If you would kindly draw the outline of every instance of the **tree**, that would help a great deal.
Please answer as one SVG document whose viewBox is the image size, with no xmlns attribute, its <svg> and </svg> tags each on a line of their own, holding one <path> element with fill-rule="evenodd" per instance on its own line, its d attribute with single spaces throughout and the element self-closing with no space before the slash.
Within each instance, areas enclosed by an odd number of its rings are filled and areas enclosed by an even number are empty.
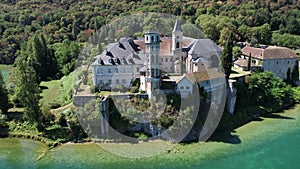
<svg viewBox="0 0 300 169">
<path fill-rule="evenodd" d="M 78 27 L 78 22 L 75 18 L 72 25 L 72 35 L 74 40 L 77 39 L 77 35 L 79 34 L 80 30 Z"/>
<path fill-rule="evenodd" d="M 255 100 L 256 104 L 264 108 L 266 112 L 273 112 L 277 111 L 282 108 L 283 104 L 289 104 L 294 102 L 293 93 L 293 92 L 290 86 L 289 86 L 285 83 L 279 78 L 275 76 L 272 72 L 266 71 L 265 72 L 257 73 L 253 73 L 250 78 L 249 81 L 249 88 L 251 95 L 252 99 Z"/>
<path fill-rule="evenodd" d="M 291 75 L 291 79 L 294 85 L 295 84 L 299 81 L 299 70 L 298 61 L 297 61 L 295 66 L 294 67 Z"/>
<path fill-rule="evenodd" d="M 229 38 L 228 38 L 223 51 L 221 57 L 221 61 L 224 71 L 226 78 L 229 79 L 229 77 L 231 73 L 231 72 L 233 57 L 232 51 L 233 47 L 233 36 L 234 38 L 233 32 L 230 32 Z"/>
<path fill-rule="evenodd" d="M 73 71 L 75 67 L 76 59 L 77 58 L 80 51 L 80 45 L 76 42 L 72 42 L 68 40 L 65 40 L 61 43 L 57 43 L 53 46 L 55 50 L 55 55 L 57 63 L 58 71 L 58 75 L 59 77 L 65 75 L 67 75 Z"/>
<path fill-rule="evenodd" d="M 7 91 L 5 87 L 5 86 L 2 75 L 0 72 L 0 111 L 2 111 L 2 113 L 6 113 L 8 109 L 9 106 L 7 105 L 9 105 Z"/>
<path fill-rule="evenodd" d="M 31 62 L 28 61 L 28 57 L 24 54 L 26 53 L 21 53 L 21 54 L 17 60 L 17 72 L 16 76 L 18 76 L 15 91 L 16 89 L 15 93 L 18 98 L 21 102 L 21 103 L 24 107 L 24 118 L 34 125 L 38 125 L 37 126 L 39 130 L 39 120 L 41 115 L 41 111 L 39 105 L 40 95 L 40 91 L 39 86 L 37 82 L 36 72 L 35 71 L 31 65 Z"/>
<path fill-rule="evenodd" d="M 250 70 L 251 68 L 252 56 L 250 52 L 247 65 L 247 69 Z"/>
<path fill-rule="evenodd" d="M 291 69 L 289 67 L 287 71 L 287 75 L 286 78 L 287 76 L 286 81 L 288 84 L 291 84 Z"/>
<path fill-rule="evenodd" d="M 34 69 L 38 77 L 38 81 L 42 80 L 46 80 L 50 77 L 53 77 L 55 73 L 55 67 L 53 58 L 51 55 L 51 53 L 48 48 L 47 45 L 46 41 L 44 37 L 41 33 L 36 33 L 33 37 L 29 39 L 27 43 L 21 47 L 22 52 L 25 54 L 30 64 Z"/>
</svg>

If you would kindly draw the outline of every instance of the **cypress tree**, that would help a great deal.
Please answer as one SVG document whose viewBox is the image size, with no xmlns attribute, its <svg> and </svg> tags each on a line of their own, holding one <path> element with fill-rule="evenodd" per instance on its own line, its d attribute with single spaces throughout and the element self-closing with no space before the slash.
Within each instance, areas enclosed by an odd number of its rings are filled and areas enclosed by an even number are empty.
<svg viewBox="0 0 300 169">
<path fill-rule="evenodd" d="M 221 61 L 224 71 L 226 78 L 229 79 L 229 77 L 231 73 L 231 72 L 233 57 L 232 51 L 233 47 L 233 32 L 230 32 L 229 38 L 227 40 L 223 51 L 221 57 Z"/>
<path fill-rule="evenodd" d="M 7 111 L 9 107 L 8 97 L 7 93 L 8 94 L 6 89 L 5 86 L 2 75 L 0 72 L 0 111 L 3 113 L 7 113 Z"/>
<path fill-rule="evenodd" d="M 251 66 L 252 56 L 250 52 L 248 60 L 247 68 L 250 72 Z"/>
<path fill-rule="evenodd" d="M 23 106 L 24 106 L 24 118 L 30 122 L 32 124 L 39 126 L 39 121 L 38 121 L 41 115 L 41 111 L 39 105 L 40 95 L 40 91 L 39 86 L 37 82 L 37 78 L 36 73 L 34 69 L 30 64 L 27 59 L 28 59 L 24 52 L 20 51 L 22 52 L 21 54 L 17 60 L 17 65 L 16 69 L 17 82 L 15 90 L 15 93 L 18 98 Z"/>
</svg>

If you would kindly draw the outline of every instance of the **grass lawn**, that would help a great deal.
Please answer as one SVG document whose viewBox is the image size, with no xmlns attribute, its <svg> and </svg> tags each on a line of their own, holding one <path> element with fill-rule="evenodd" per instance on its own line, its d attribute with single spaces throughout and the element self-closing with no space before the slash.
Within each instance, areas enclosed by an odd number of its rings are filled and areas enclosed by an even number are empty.
<svg viewBox="0 0 300 169">
<path fill-rule="evenodd" d="M 45 81 L 41 82 L 40 86 L 43 88 L 41 95 L 43 98 L 41 99 L 41 103 L 44 105 L 48 105 L 59 104 L 59 106 L 63 106 L 69 104 L 71 101 L 72 103 L 72 98 L 73 84 L 78 82 L 78 74 L 81 72 L 77 71 L 75 71 L 73 72 L 67 76 L 65 76 L 59 80 Z"/>
<path fill-rule="evenodd" d="M 0 71 L 4 79 L 5 82 L 6 80 L 6 79 L 10 71 L 12 71 L 14 69 L 13 65 L 8 65 L 0 64 Z"/>
<path fill-rule="evenodd" d="M 60 99 L 60 92 L 59 92 L 61 88 L 60 84 L 60 80 L 53 80 L 51 81 L 45 82 L 41 82 L 40 86 L 42 86 L 44 88 L 41 95 L 43 98 L 41 99 L 41 103 L 44 105 L 50 104 L 52 102 L 57 101 L 61 102 Z"/>
</svg>

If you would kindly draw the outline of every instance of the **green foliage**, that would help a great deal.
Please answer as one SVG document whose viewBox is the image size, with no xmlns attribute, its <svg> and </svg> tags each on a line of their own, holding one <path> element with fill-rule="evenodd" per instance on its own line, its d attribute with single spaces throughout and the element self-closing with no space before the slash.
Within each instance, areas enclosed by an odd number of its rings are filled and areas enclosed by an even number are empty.
<svg viewBox="0 0 300 169">
<path fill-rule="evenodd" d="M 0 111 L 0 131 L 2 127 L 3 128 L 7 126 L 7 125 L 6 121 L 7 119 L 6 115 L 3 114 L 1 110 Z M 0 134 L 0 136 L 1 136 L 1 135 Z"/>
<path fill-rule="evenodd" d="M 231 73 L 232 64 L 233 60 L 233 56 L 232 52 L 233 46 L 233 34 L 231 31 L 229 38 L 228 38 L 223 51 L 221 57 L 221 61 L 224 71 L 225 74 L 227 79 L 228 79 Z"/>
<path fill-rule="evenodd" d="M 50 51 L 47 46 L 46 41 L 44 37 L 41 33 L 37 33 L 24 44 L 23 45 L 21 49 L 21 53 L 22 55 L 26 55 L 28 64 L 31 65 L 34 69 L 38 77 L 38 80 L 45 80 L 49 78 L 54 77 L 55 73 L 55 69 L 56 67 L 54 57 L 52 56 Z"/>
<path fill-rule="evenodd" d="M 274 32 L 273 35 L 272 40 L 272 44 L 278 45 L 279 46 L 283 46 L 291 48 L 299 48 L 300 46 L 300 36 L 289 34 L 282 34 Z"/>
<path fill-rule="evenodd" d="M 272 73 L 268 71 L 264 71 L 266 72 L 252 74 L 252 75 L 249 80 L 249 90 L 251 94 L 252 99 L 254 99 L 257 105 L 261 106 L 267 112 L 274 112 L 279 110 L 284 106 L 287 104 L 291 104 L 294 103 L 293 92 L 293 91 L 290 86 L 286 85 L 282 80 L 277 77 Z"/>
<path fill-rule="evenodd" d="M 254 45 L 259 44 L 271 44 L 272 38 L 272 32 L 269 24 L 264 24 L 264 25 L 256 27 L 250 27 L 245 25 L 241 25 L 238 29 L 238 32 L 241 37 L 241 40 L 244 40 L 249 42 Z"/>
<path fill-rule="evenodd" d="M 297 104 L 298 103 L 300 102 L 300 87 L 295 87 L 293 88 L 292 89 L 294 94 L 293 97 Z"/>
<path fill-rule="evenodd" d="M 40 94 L 40 90 L 37 81 L 35 70 L 31 67 L 30 62 L 28 62 L 28 58 L 22 52 L 22 55 L 18 58 L 17 63 L 17 74 L 15 75 L 18 75 L 17 82 L 15 90 L 15 94 L 16 96 L 24 107 L 24 117 L 32 124 L 37 124 L 41 115 L 41 111 L 39 106 Z"/>
<path fill-rule="evenodd" d="M 287 1 L 287 0 L 264 2 L 251 0 L 245 1 L 222 1 L 222 3 L 207 1 L 179 1 L 175 3 L 171 3 L 168 1 L 157 1 L 153 2 L 145 1 L 115 1 L 111 0 L 105 1 L 101 1 L 97 0 L 92 2 L 88 1 L 71 1 L 67 3 L 59 1 L 51 1 L 51 3 L 42 3 L 34 1 L 18 1 L 18 10 L 15 10 L 15 6 L 14 1 L 8 1 L 2 2 L 2 13 L 0 19 L 0 63 L 13 63 L 21 46 L 22 42 L 27 40 L 39 31 L 43 31 L 48 44 L 60 43 L 67 39 L 82 42 L 86 42 L 91 34 L 102 27 L 113 19 L 133 13 L 150 12 L 158 12 L 167 13 L 179 16 L 192 23 L 196 23 L 197 26 L 202 28 L 204 33 L 215 41 L 224 41 L 221 39 L 227 39 L 224 32 L 227 28 L 236 33 L 236 29 L 243 25 L 250 27 L 258 27 L 268 23 L 272 31 L 280 31 L 280 33 L 288 33 L 300 35 L 299 28 L 299 20 L 300 16 L 298 7 L 299 1 Z M 122 25 L 106 31 L 101 31 L 102 36 L 114 39 L 120 35 L 113 34 L 114 30 L 121 34 L 133 35 L 133 29 L 129 28 L 120 29 Z M 149 22 L 149 28 L 153 27 L 157 28 L 157 23 L 160 23 L 160 18 L 156 18 L 154 22 Z M 240 39 L 247 39 L 245 34 L 240 34 Z M 135 21 L 135 28 L 142 21 Z M 186 30 L 184 24 L 182 29 Z M 193 31 L 189 29 L 188 34 Z"/>
<path fill-rule="evenodd" d="M 44 81 L 40 83 L 40 86 L 42 89 L 41 97 L 42 95 L 41 104 L 47 106 L 48 106 L 52 108 L 57 108 L 68 104 L 73 100 L 72 95 L 73 89 L 76 84 L 78 84 L 80 75 L 80 71 L 73 71 L 72 73 L 68 75 L 61 78 L 60 80 Z"/>
<path fill-rule="evenodd" d="M 251 53 L 250 53 L 247 64 L 247 69 L 250 70 L 251 70 L 251 67 L 252 57 Z"/>
<path fill-rule="evenodd" d="M 7 111 L 9 107 L 8 97 L 8 93 L 5 87 L 5 86 L 2 75 L 0 72 L 0 111 L 3 113 L 7 113 Z"/>
<path fill-rule="evenodd" d="M 58 69 L 58 77 L 62 77 L 62 76 L 70 74 L 75 68 L 76 60 L 80 51 L 80 45 L 77 43 L 72 41 L 66 40 L 61 43 L 58 43 L 54 44 L 55 55 L 57 63 Z"/>
<path fill-rule="evenodd" d="M 139 91 L 139 87 L 137 86 L 132 86 L 131 88 L 130 86 L 129 92 L 132 93 L 138 93 Z"/>
<path fill-rule="evenodd" d="M 96 85 L 91 85 L 90 88 L 90 93 L 94 94 L 95 93 L 99 92 L 98 86 Z"/>
<path fill-rule="evenodd" d="M 101 104 L 99 99 L 95 100 L 91 100 L 85 104 L 82 108 L 77 108 L 76 112 L 78 118 L 77 120 L 73 119 L 73 125 L 74 125 L 78 124 L 80 122 L 78 120 L 79 118 L 82 125 L 82 129 L 81 130 L 78 125 L 77 127 L 74 126 L 74 130 L 76 130 L 78 136 L 83 137 L 79 135 L 82 135 L 86 130 L 86 135 L 87 133 L 90 137 L 97 138 L 103 136 L 101 132 L 100 125 L 102 123 L 103 117 L 100 111 L 100 106 Z"/>
</svg>

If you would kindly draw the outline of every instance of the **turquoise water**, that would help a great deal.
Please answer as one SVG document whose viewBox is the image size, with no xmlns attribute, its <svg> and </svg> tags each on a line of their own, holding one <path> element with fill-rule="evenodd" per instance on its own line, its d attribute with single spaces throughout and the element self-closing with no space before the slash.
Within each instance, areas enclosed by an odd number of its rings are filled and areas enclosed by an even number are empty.
<svg viewBox="0 0 300 169">
<path fill-rule="evenodd" d="M 232 134 L 238 136 L 241 141 L 241 144 L 233 144 L 218 142 L 200 143 L 177 146 L 174 151 L 150 158 L 136 159 L 123 158 L 109 153 L 103 150 L 97 145 L 93 144 L 73 145 L 65 145 L 48 151 L 45 145 L 30 140 L 14 139 L 0 139 L 0 168 L 81 168 L 160 168 L 192 168 L 215 169 L 238 168 L 259 168 L 263 169 L 300 168 L 300 105 L 292 110 L 290 110 L 280 115 L 291 118 L 267 118 L 260 122 L 252 122 L 236 130 Z"/>
<path fill-rule="evenodd" d="M 293 169 L 300 168 L 300 162 L 299 164 L 300 156 L 300 130 L 293 132 L 289 132 L 279 136 L 279 137 L 267 141 L 262 144 L 251 147 L 251 148 L 241 152 L 212 160 L 208 160 L 200 165 L 202 169 L 203 168 L 230 168 L 259 169 L 257 168 L 266 169 L 282 169 L 284 168 L 289 169 Z"/>
</svg>

